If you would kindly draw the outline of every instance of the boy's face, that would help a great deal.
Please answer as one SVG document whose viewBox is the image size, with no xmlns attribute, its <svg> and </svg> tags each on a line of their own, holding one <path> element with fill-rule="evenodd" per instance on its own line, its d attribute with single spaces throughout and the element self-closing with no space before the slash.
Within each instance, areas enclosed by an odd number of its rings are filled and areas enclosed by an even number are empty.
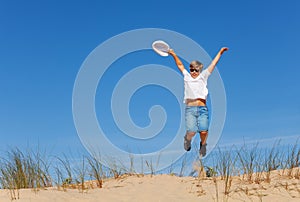
<svg viewBox="0 0 300 202">
<path fill-rule="evenodd" d="M 192 77 L 193 78 L 194 78 L 198 77 L 200 73 L 200 69 L 196 68 L 192 68 L 194 67 L 190 68 L 190 73 Z"/>
</svg>

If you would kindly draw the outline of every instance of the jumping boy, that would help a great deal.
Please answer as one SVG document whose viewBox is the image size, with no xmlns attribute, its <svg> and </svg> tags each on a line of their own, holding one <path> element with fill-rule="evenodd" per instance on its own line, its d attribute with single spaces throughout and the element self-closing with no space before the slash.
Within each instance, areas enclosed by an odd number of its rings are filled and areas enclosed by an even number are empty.
<svg viewBox="0 0 300 202">
<path fill-rule="evenodd" d="M 203 71 L 203 64 L 196 60 L 191 62 L 189 66 L 190 70 L 190 73 L 187 71 L 181 61 L 176 54 L 171 48 L 168 53 L 173 57 L 178 68 L 182 73 L 184 77 L 184 103 L 186 104 L 185 113 L 186 129 L 186 133 L 184 137 L 184 148 L 187 152 L 191 150 L 191 142 L 196 133 L 199 132 L 201 141 L 200 144 L 200 151 L 199 149 L 200 156 L 204 157 L 206 154 L 206 148 L 207 144 L 206 142 L 208 135 L 209 120 L 209 116 L 208 110 L 206 104 L 206 99 L 208 94 L 207 83 L 208 78 L 213 71 L 221 56 L 224 52 L 228 50 L 227 46 L 220 49 L 220 50 L 207 68 Z"/>
</svg>

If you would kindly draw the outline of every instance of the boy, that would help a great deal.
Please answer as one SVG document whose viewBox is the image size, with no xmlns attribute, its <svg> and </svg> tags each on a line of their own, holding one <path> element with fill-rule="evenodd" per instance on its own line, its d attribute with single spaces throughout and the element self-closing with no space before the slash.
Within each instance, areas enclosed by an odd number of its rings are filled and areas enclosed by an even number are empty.
<svg viewBox="0 0 300 202">
<path fill-rule="evenodd" d="M 189 66 L 190 68 L 190 73 L 186 70 L 180 59 L 177 56 L 174 50 L 170 49 L 169 54 L 173 57 L 178 68 L 182 73 L 184 77 L 184 102 L 186 105 L 185 111 L 186 129 L 186 133 L 184 137 L 184 148 L 187 152 L 191 150 L 191 142 L 196 133 L 199 132 L 201 141 L 200 144 L 200 156 L 204 157 L 206 154 L 206 148 L 207 144 L 206 142 L 208 135 L 208 129 L 209 123 L 208 110 L 206 104 L 206 99 L 208 94 L 207 83 L 208 78 L 213 71 L 221 56 L 224 52 L 228 50 L 227 46 L 220 49 L 220 50 L 210 64 L 207 69 L 203 70 L 203 64 L 196 60 L 191 62 Z"/>
</svg>

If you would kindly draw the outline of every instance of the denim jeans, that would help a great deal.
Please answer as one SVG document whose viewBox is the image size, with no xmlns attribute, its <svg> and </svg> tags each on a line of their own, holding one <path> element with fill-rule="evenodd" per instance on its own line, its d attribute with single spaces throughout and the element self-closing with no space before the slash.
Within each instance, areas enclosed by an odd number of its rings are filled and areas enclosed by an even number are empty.
<svg viewBox="0 0 300 202">
<path fill-rule="evenodd" d="M 195 132 L 208 131 L 209 123 L 209 115 L 208 110 L 206 106 L 186 106 L 185 111 L 186 130 L 188 132 Z"/>
</svg>

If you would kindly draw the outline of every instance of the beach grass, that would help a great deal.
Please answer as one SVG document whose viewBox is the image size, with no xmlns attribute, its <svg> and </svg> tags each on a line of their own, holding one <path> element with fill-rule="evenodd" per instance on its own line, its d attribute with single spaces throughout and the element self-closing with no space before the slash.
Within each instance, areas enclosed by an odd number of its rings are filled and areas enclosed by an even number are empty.
<svg viewBox="0 0 300 202">
<path fill-rule="evenodd" d="M 21 151 L 17 147 L 6 152 L 0 158 L 0 183 L 1 189 L 9 190 L 11 201 L 20 198 L 19 189 L 32 189 L 36 191 L 56 186 L 58 190 L 77 189 L 81 192 L 96 188 L 102 188 L 106 179 L 113 178 L 117 179 L 125 175 L 144 175 L 147 173 L 137 173 L 134 167 L 133 161 L 133 156 L 129 156 L 130 166 L 127 168 L 118 164 L 113 160 L 109 162 L 109 167 L 105 167 L 96 157 L 83 155 L 75 163 L 66 154 L 61 157 L 53 156 L 45 152 L 29 150 Z M 232 187 L 233 177 L 239 177 L 239 180 L 251 184 L 271 183 L 271 171 L 278 170 L 280 175 L 288 179 L 300 179 L 300 173 L 299 169 L 294 169 L 300 167 L 300 148 L 297 141 L 294 145 L 286 147 L 281 147 L 279 141 L 274 143 L 273 148 L 265 148 L 259 147 L 259 143 L 251 145 L 244 145 L 240 147 L 233 146 L 229 148 L 217 148 L 216 151 L 204 160 L 197 158 L 197 162 L 192 169 L 197 171 L 199 193 L 205 194 L 201 185 L 201 180 L 205 180 L 210 179 L 215 185 L 216 190 L 215 201 L 226 201 L 230 196 L 238 191 L 249 194 L 249 189 L 246 187 Z M 186 154 L 177 165 L 179 165 L 178 173 L 175 172 L 173 164 L 167 169 L 169 174 L 184 177 L 184 171 L 189 167 Z M 159 158 L 155 161 L 145 161 L 143 167 L 149 168 L 151 176 L 161 172 L 156 170 L 159 163 Z M 284 187 L 289 191 L 289 183 L 277 184 L 275 186 Z M 220 199 L 219 190 L 224 194 L 224 198 Z M 222 189 L 218 186 L 222 184 Z"/>
</svg>

